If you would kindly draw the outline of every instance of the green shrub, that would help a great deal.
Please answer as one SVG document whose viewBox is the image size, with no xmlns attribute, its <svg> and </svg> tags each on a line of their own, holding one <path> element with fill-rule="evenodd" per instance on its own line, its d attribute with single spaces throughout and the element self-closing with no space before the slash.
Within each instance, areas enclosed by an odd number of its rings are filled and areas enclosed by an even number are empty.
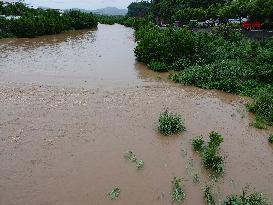
<svg viewBox="0 0 273 205">
<path fill-rule="evenodd" d="M 70 11 L 64 14 L 64 18 L 68 18 L 67 19 L 71 28 L 78 30 L 80 29 L 93 28 L 97 26 L 98 24 L 96 16 L 95 16 L 91 13 L 85 13 L 78 10 L 70 10 Z"/>
<path fill-rule="evenodd" d="M 209 137 L 210 141 L 208 142 L 208 146 L 211 148 L 216 147 L 217 149 L 224 140 L 223 136 L 218 133 L 214 131 L 213 130 L 210 134 L 209 132 Z"/>
<path fill-rule="evenodd" d="M 173 134 L 176 134 L 186 130 L 186 129 L 183 122 L 181 118 L 178 114 L 173 114 L 175 113 L 168 112 L 168 110 L 167 110 L 160 114 L 159 121 L 158 120 L 159 124 L 158 129 L 160 133 L 166 136 Z"/>
<path fill-rule="evenodd" d="M 171 68 L 171 70 L 178 71 L 179 71 L 183 70 L 191 65 L 192 65 L 192 63 L 190 59 L 188 58 L 182 58 L 176 61 L 170 66 Z"/>
<path fill-rule="evenodd" d="M 135 54 L 138 60 L 146 63 L 150 63 L 152 61 L 157 61 L 165 63 L 171 65 L 181 58 L 187 58 L 193 55 L 195 51 L 195 45 L 194 34 L 188 30 L 184 29 L 180 29 L 176 30 L 172 28 L 165 29 L 163 30 L 158 28 L 154 26 L 146 26 L 148 27 L 142 28 L 138 31 L 136 35 L 137 41 L 137 46 L 135 49 Z"/>
<path fill-rule="evenodd" d="M 131 17 L 127 17 L 123 19 L 120 23 L 128 27 L 131 27 L 135 29 L 136 31 L 142 28 L 147 26 L 150 23 L 148 19 L 144 18 Z"/>
<path fill-rule="evenodd" d="M 269 143 L 273 144 L 273 132 L 268 138 Z"/>
<path fill-rule="evenodd" d="M 198 152 L 202 152 L 203 151 L 205 142 L 204 143 L 203 137 L 199 137 L 195 138 L 192 142 L 193 150 Z"/>
<path fill-rule="evenodd" d="M 202 157 L 203 163 L 205 168 L 210 170 L 214 172 L 214 173 L 218 175 L 223 173 L 224 171 L 224 161 L 223 157 L 219 155 L 217 147 L 211 147 L 213 148 L 207 147 L 208 148 L 204 150 Z"/>
<path fill-rule="evenodd" d="M 185 199 L 186 195 L 183 189 L 182 179 L 178 177 L 174 177 L 174 179 L 172 181 L 172 194 L 171 192 L 172 200 L 175 202 L 180 203 Z"/>
<path fill-rule="evenodd" d="M 216 89 L 223 90 L 227 92 L 240 93 L 242 89 L 242 70 L 244 66 L 241 61 L 233 60 L 224 60 L 222 61 L 213 63 L 213 64 L 191 66 L 187 68 L 183 71 L 172 76 L 171 79 L 178 83 L 181 83 L 185 85 L 194 85 L 198 87 L 209 89 Z"/>
<path fill-rule="evenodd" d="M 239 30 L 234 29 L 234 25 L 232 24 L 228 25 L 225 25 L 217 27 L 214 27 L 212 30 L 212 34 L 216 36 L 217 37 L 221 37 L 227 40 L 234 42 L 234 41 L 238 41 L 242 40 L 243 36 L 240 32 Z"/>
<path fill-rule="evenodd" d="M 255 192 L 251 194 L 247 194 L 247 192 L 246 191 L 242 191 L 244 192 L 240 195 L 233 195 L 226 198 L 222 204 L 223 205 L 270 205 L 270 204 L 266 197 L 261 193 Z"/>
<path fill-rule="evenodd" d="M 113 25 L 117 23 L 121 24 L 124 20 L 125 22 L 125 17 L 121 16 L 115 16 L 101 15 L 97 14 L 96 16 L 97 18 L 99 23 L 104 24 Z"/>
</svg>

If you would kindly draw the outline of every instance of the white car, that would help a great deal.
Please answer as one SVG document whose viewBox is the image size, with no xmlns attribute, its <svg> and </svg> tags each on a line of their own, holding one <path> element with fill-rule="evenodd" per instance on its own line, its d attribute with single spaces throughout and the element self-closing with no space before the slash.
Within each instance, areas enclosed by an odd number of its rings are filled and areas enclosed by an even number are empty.
<svg viewBox="0 0 273 205">
<path fill-rule="evenodd" d="M 228 22 L 231 23 L 240 24 L 241 23 L 241 19 L 228 19 Z"/>
</svg>

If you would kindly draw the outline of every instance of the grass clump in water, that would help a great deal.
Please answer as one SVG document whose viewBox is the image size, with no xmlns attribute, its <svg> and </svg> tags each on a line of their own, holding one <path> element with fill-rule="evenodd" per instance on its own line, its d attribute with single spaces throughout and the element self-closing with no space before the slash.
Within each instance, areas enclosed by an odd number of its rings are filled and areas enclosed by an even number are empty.
<svg viewBox="0 0 273 205">
<path fill-rule="evenodd" d="M 115 187 L 112 191 L 108 193 L 108 195 L 111 200 L 117 199 L 119 197 L 121 190 L 117 187 Z"/>
<path fill-rule="evenodd" d="M 166 136 L 168 136 L 172 134 L 176 134 L 186 130 L 186 129 L 182 120 L 180 116 L 177 114 L 172 113 L 167 110 L 160 114 L 159 121 L 158 131 L 162 134 Z"/>
<path fill-rule="evenodd" d="M 138 160 L 137 159 L 136 164 L 137 169 L 143 169 L 144 167 L 144 161 L 142 160 Z"/>
<path fill-rule="evenodd" d="M 273 144 L 273 132 L 268 138 L 269 143 Z"/>
<path fill-rule="evenodd" d="M 171 196 L 172 194 L 172 199 L 173 201 L 178 203 L 182 203 L 186 196 L 186 195 L 183 189 L 182 178 L 178 177 L 174 177 L 174 179 L 172 181 L 172 191 Z"/>
<path fill-rule="evenodd" d="M 193 183 L 195 184 L 199 184 L 200 182 L 200 176 L 199 178 L 198 174 L 194 174 L 193 179 Z"/>
<path fill-rule="evenodd" d="M 209 141 L 206 146 L 202 138 L 198 137 L 199 138 L 194 139 L 192 145 L 194 150 L 199 152 L 202 156 L 202 158 L 203 164 L 206 169 L 210 170 L 215 174 L 219 175 L 224 173 L 224 159 L 219 153 L 220 146 L 224 139 L 223 138 L 219 133 L 212 131 L 209 135 Z"/>
<path fill-rule="evenodd" d="M 270 203 L 266 197 L 265 197 L 263 193 L 253 192 L 255 193 L 250 194 L 246 193 L 248 192 L 244 190 L 242 194 L 240 195 L 232 195 L 226 198 L 222 204 L 223 205 L 270 205 Z"/>
<path fill-rule="evenodd" d="M 131 151 L 127 151 L 129 152 L 125 153 L 124 158 L 132 162 L 136 162 L 137 160 L 136 155 Z"/>
<path fill-rule="evenodd" d="M 142 160 L 138 160 L 136 156 L 132 151 L 129 151 L 125 153 L 124 158 L 136 164 L 136 168 L 139 169 L 143 169 L 144 167 L 144 161 Z"/>
<path fill-rule="evenodd" d="M 204 199 L 207 205 L 216 205 L 216 202 L 214 194 L 211 187 L 210 186 L 206 186 L 204 190 Z"/>
<path fill-rule="evenodd" d="M 205 141 L 204 141 L 203 137 L 200 136 L 198 137 L 192 141 L 192 144 L 194 151 L 198 152 L 202 152 L 204 148 Z"/>
</svg>

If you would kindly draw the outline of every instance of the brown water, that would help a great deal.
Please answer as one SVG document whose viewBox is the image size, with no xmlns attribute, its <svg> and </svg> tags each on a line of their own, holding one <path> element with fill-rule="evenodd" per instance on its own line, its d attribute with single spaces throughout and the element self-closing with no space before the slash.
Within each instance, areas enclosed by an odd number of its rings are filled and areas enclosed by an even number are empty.
<svg viewBox="0 0 273 205">
<path fill-rule="evenodd" d="M 172 204 L 170 194 L 172 176 L 180 176 L 184 178 L 185 190 L 187 197 L 184 204 L 191 205 L 203 205 L 202 190 L 206 183 L 213 184 L 219 199 L 231 193 L 239 193 L 247 184 L 272 197 L 273 193 L 273 147 L 268 144 L 266 137 L 272 130 L 258 130 L 248 125 L 254 117 L 247 113 L 244 106 L 248 99 L 216 91 L 209 91 L 196 88 L 179 86 L 159 79 L 165 79 L 166 75 L 158 75 L 146 69 L 144 65 L 137 63 L 133 55 L 134 43 L 132 30 L 119 25 L 111 26 L 100 25 L 97 31 L 81 31 L 32 39 L 0 40 L 0 81 L 0 205 L 35 205 L 39 204 L 60 205 L 99 205 L 118 204 L 123 205 L 134 204 L 145 205 Z M 226 158 L 226 174 L 219 182 L 214 183 L 202 168 L 199 156 L 191 151 L 191 140 L 198 135 L 206 135 L 213 130 L 217 131 L 225 137 L 221 152 Z M 180 113 L 185 120 L 187 131 L 177 136 L 163 137 L 156 132 L 156 123 L 160 112 L 168 107 L 171 111 Z M 143 170 L 136 170 L 135 165 L 123 159 L 123 154 L 130 149 L 140 158 L 146 162 Z M 116 201 L 110 201 L 106 196 L 115 185 L 121 188 L 121 195 Z M 192 182 L 194 173 L 200 175 L 200 185 Z"/>
<path fill-rule="evenodd" d="M 90 31 L 90 30 L 70 32 L 53 36 L 44 36 L 33 39 L 9 39 L 0 41 L 0 82 L 33 83 L 47 85 L 73 87 L 79 87 L 83 86 L 93 88 L 101 87 L 108 88 L 130 86 L 143 84 L 143 80 L 141 74 L 144 70 L 142 65 L 136 62 L 133 51 L 135 46 L 133 30 L 119 25 L 110 26 L 104 25 L 99 25 L 98 30 Z"/>
</svg>

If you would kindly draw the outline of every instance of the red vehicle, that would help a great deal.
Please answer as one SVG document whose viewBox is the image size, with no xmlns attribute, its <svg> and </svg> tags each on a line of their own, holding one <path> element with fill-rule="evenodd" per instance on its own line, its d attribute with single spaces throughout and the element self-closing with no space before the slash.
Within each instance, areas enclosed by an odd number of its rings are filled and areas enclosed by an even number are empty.
<svg viewBox="0 0 273 205">
<path fill-rule="evenodd" d="M 257 21 L 253 22 L 245 21 L 247 22 L 243 22 L 241 26 L 242 26 L 243 29 L 250 30 L 255 29 L 260 30 L 261 28 L 261 22 Z"/>
</svg>

